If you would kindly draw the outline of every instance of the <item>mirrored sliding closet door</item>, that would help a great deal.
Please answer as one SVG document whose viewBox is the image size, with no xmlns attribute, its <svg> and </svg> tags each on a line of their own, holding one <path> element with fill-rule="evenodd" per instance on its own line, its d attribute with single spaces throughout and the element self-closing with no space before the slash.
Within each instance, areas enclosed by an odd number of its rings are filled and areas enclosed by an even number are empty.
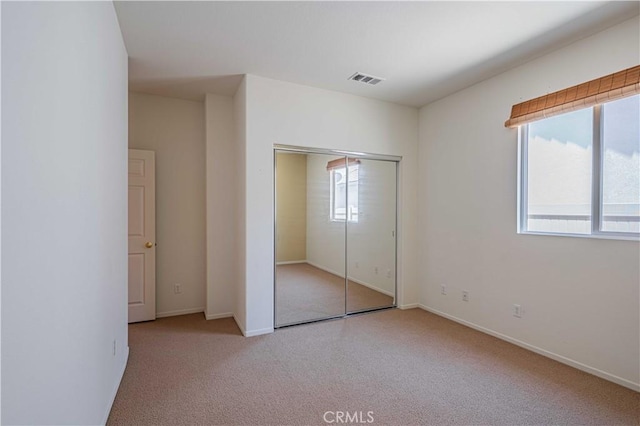
<svg viewBox="0 0 640 426">
<path fill-rule="evenodd" d="M 275 151 L 275 326 L 279 327 L 338 317 L 379 308 L 395 306 L 396 284 L 396 177 L 397 161 L 383 160 L 321 152 L 282 148 Z"/>
<path fill-rule="evenodd" d="M 347 313 L 366 311 L 373 309 L 395 305 L 396 274 L 396 162 L 364 159 L 357 159 L 350 168 L 350 178 L 353 182 L 349 186 L 348 200 L 351 210 L 357 212 L 347 217 Z"/>
<path fill-rule="evenodd" d="M 346 202 L 346 191 L 335 195 L 331 190 L 326 164 L 345 159 L 338 156 L 310 153 L 284 152 L 275 152 L 275 184 L 276 216 L 275 238 L 276 242 L 275 289 L 276 310 L 275 325 L 280 326 L 342 316 L 345 312 L 345 240 L 346 230 L 343 222 L 330 219 L 330 207 L 336 204 L 344 206 Z"/>
</svg>

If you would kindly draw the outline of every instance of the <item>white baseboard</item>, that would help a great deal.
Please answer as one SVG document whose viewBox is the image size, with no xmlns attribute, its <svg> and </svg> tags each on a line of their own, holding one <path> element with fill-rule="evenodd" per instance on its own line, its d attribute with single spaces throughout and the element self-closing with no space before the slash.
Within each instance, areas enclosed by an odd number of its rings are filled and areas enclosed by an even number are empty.
<svg viewBox="0 0 640 426">
<path fill-rule="evenodd" d="M 156 318 L 161 318 L 189 314 L 196 313 L 200 313 L 205 311 L 205 307 L 199 307 L 197 308 L 192 308 L 179 310 L 169 311 L 162 312 L 156 313 Z"/>
<path fill-rule="evenodd" d="M 211 314 L 207 314 L 205 311 L 205 316 L 206 320 L 212 320 L 226 318 L 230 318 L 234 317 L 234 314 L 231 312 L 225 313 Z"/>
<path fill-rule="evenodd" d="M 111 396 L 106 412 L 103 417 L 102 425 L 106 425 L 109 416 L 119 388 L 121 382 L 125 371 L 127 366 L 129 354 L 129 348 L 127 345 L 124 356 L 124 361 L 120 369 L 117 381 L 112 392 Z"/>
<path fill-rule="evenodd" d="M 417 303 L 412 303 L 414 304 L 410 304 L 398 305 L 399 309 L 404 310 L 418 308 L 421 306 Z"/>
<path fill-rule="evenodd" d="M 244 337 L 252 337 L 267 334 L 273 333 L 274 332 L 274 328 L 272 327 L 254 330 L 245 330 L 241 325 L 234 313 L 233 318 Z"/>
<path fill-rule="evenodd" d="M 236 324 L 240 330 L 242 334 L 242 335 L 246 337 L 246 333 L 245 330 L 238 319 L 237 318 L 235 314 L 235 312 L 232 317 L 234 320 Z"/>
<path fill-rule="evenodd" d="M 307 260 L 306 263 L 314 267 L 329 273 L 333 275 L 335 275 L 341 278 L 344 278 L 344 275 L 341 273 L 339 273 L 328 268 L 315 263 Z"/>
<path fill-rule="evenodd" d="M 378 292 L 379 292 L 391 297 L 395 297 L 395 294 L 386 290 L 381 289 L 370 284 L 353 278 L 349 278 L 349 280 Z M 306 261 L 306 263 L 314 267 L 344 279 L 344 274 L 331 270 L 325 267 L 310 261 Z"/>
<path fill-rule="evenodd" d="M 286 261 L 276 262 L 276 266 L 294 264 L 299 264 L 308 263 L 307 260 L 300 260 L 296 261 Z"/>
<path fill-rule="evenodd" d="M 636 391 L 640 393 L 640 383 L 636 383 L 579 362 L 574 360 L 538 347 L 476 324 L 445 313 L 429 307 L 425 305 L 419 304 L 419 307 L 424 310 L 490 335 L 541 355 L 604 379 Z"/>
<path fill-rule="evenodd" d="M 273 333 L 274 332 L 274 328 L 272 327 L 268 327 L 270 328 L 266 328 L 254 330 L 250 330 L 246 331 L 243 333 L 245 337 L 252 337 L 267 334 Z"/>
<path fill-rule="evenodd" d="M 391 297 L 395 297 L 395 294 L 386 290 L 380 288 L 364 282 L 353 278 L 349 278 L 349 281 L 352 281 L 365 287 L 369 288 L 373 290 Z"/>
</svg>

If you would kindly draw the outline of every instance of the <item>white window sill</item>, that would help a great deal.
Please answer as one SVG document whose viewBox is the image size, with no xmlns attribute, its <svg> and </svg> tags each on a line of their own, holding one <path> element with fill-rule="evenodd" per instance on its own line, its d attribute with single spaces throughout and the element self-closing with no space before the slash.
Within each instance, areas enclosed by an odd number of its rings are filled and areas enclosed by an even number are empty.
<svg viewBox="0 0 640 426">
<path fill-rule="evenodd" d="M 561 233 L 545 232 L 523 231 L 518 231 L 518 234 L 527 235 L 549 236 L 564 237 L 568 237 L 587 238 L 596 239 L 619 240 L 640 242 L 640 235 L 635 235 L 619 233 L 609 233 L 587 234 L 579 234 Z"/>
</svg>

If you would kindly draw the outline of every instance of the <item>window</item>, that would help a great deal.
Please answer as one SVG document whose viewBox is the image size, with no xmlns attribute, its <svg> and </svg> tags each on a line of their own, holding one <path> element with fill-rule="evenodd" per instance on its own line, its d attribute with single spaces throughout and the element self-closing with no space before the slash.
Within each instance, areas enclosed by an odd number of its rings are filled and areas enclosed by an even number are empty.
<svg viewBox="0 0 640 426">
<path fill-rule="evenodd" d="M 347 219 L 351 222 L 358 222 L 358 194 L 359 164 L 348 165 L 348 174 L 346 167 L 334 168 L 330 170 L 331 174 L 330 183 L 331 181 L 331 206 L 330 210 L 331 214 L 331 220 L 336 221 L 343 221 Z"/>
<path fill-rule="evenodd" d="M 640 233 L 640 96 L 635 96 L 602 105 L 602 184 L 601 230 L 607 232 Z"/>
<path fill-rule="evenodd" d="M 636 95 L 596 106 L 540 120 L 521 126 L 520 140 L 520 205 L 519 232 L 609 236 L 640 236 L 640 96 Z"/>
</svg>

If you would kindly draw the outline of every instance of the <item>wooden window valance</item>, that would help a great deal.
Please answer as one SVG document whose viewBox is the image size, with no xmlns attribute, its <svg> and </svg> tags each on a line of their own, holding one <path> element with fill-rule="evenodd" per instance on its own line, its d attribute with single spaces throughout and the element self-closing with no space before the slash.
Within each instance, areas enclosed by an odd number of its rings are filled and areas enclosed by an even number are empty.
<svg viewBox="0 0 640 426">
<path fill-rule="evenodd" d="M 640 65 L 578 85 L 517 104 L 513 105 L 510 118 L 505 123 L 505 127 L 513 128 L 530 122 L 611 101 L 640 93 Z"/>
<path fill-rule="evenodd" d="M 346 158 L 342 157 L 344 158 L 339 158 L 328 162 L 326 167 L 327 171 L 334 169 L 340 168 L 344 168 L 346 163 Z M 360 163 L 360 160 L 356 158 L 349 158 L 348 161 L 349 166 L 355 165 Z"/>
</svg>

